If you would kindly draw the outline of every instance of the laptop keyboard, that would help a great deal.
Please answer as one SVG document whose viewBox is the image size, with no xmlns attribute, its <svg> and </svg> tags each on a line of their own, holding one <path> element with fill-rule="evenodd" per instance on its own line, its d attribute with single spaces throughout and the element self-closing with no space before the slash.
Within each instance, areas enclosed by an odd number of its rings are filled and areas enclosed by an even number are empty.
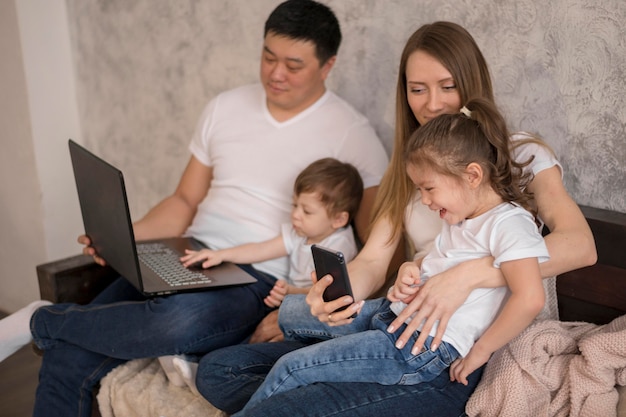
<svg viewBox="0 0 626 417">
<path fill-rule="evenodd" d="M 183 266 L 180 261 L 177 253 L 163 244 L 157 243 L 137 244 L 138 259 L 172 286 L 185 286 L 206 283 L 210 283 L 211 279 L 199 272 L 191 270 Z"/>
</svg>

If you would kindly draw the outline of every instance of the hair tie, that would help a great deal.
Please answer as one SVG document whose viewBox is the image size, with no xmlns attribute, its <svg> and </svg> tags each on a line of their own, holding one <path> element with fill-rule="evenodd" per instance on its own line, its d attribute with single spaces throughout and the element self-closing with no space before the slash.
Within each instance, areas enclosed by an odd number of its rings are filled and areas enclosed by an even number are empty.
<svg viewBox="0 0 626 417">
<path fill-rule="evenodd" d="M 466 117 L 471 118 L 471 115 L 472 113 L 467 107 L 463 106 L 460 110 L 460 112 L 466 116 Z"/>
</svg>

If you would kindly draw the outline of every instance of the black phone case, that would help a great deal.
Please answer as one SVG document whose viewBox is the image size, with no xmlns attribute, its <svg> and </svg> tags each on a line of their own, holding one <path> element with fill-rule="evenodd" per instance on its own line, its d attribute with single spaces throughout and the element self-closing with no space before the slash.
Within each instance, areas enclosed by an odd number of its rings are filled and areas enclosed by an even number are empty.
<svg viewBox="0 0 626 417">
<path fill-rule="evenodd" d="M 345 258 L 342 252 L 323 247 L 313 244 L 311 248 L 317 277 L 319 279 L 326 275 L 331 275 L 333 278 L 333 282 L 325 291 L 323 295 L 324 301 L 332 301 L 349 294 L 354 299 L 347 271 Z M 349 306 L 345 306 L 335 311 L 342 311 Z"/>
</svg>

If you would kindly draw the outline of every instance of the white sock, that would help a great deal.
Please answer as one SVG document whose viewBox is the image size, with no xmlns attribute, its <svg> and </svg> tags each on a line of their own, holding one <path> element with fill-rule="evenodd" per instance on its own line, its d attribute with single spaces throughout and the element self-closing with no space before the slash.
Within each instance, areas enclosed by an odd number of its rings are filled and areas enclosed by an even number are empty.
<svg viewBox="0 0 626 417">
<path fill-rule="evenodd" d="M 172 355 L 168 355 L 166 356 L 162 356 L 158 358 L 160 364 L 164 371 L 166 375 L 168 380 L 174 385 L 178 387 L 183 387 L 187 385 L 173 364 L 173 360 L 178 356 Z"/>
<path fill-rule="evenodd" d="M 33 302 L 12 314 L 0 320 L 0 362 L 10 356 L 24 346 L 32 341 L 32 336 L 30 330 L 30 320 L 33 314 L 39 307 L 51 305 L 51 302 L 43 300 Z"/>
<path fill-rule="evenodd" d="M 184 356 L 176 356 L 173 360 L 173 365 L 189 388 L 197 395 L 201 396 L 197 389 L 195 381 L 198 367 L 198 363 L 189 361 L 184 358 Z"/>
</svg>

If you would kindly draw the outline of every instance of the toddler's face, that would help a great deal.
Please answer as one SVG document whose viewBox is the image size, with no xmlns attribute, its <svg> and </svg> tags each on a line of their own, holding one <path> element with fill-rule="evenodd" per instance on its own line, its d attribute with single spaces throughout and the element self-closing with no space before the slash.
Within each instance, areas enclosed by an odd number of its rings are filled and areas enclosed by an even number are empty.
<svg viewBox="0 0 626 417">
<path fill-rule="evenodd" d="M 325 238 L 334 232 L 331 219 L 327 209 L 320 200 L 318 193 L 302 193 L 294 197 L 291 219 L 293 227 L 298 235 L 308 238 L 307 244 L 318 243 Z"/>
</svg>

